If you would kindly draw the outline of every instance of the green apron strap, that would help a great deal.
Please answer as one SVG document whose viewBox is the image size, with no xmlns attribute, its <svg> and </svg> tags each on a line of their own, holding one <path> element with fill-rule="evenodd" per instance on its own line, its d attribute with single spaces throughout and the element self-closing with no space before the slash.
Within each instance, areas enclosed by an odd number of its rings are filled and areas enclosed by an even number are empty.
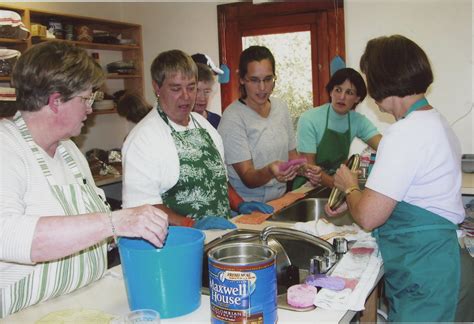
<svg viewBox="0 0 474 324">
<path fill-rule="evenodd" d="M 404 118 L 408 116 L 408 115 L 414 111 L 415 111 L 421 108 L 429 105 L 429 104 L 426 98 L 423 97 L 417 101 L 412 105 L 409 108 L 403 117 Z"/>
</svg>

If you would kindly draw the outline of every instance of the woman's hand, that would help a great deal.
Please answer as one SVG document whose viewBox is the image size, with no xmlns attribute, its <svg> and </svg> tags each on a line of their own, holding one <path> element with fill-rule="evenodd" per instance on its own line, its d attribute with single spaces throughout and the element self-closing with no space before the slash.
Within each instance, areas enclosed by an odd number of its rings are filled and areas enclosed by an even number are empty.
<svg viewBox="0 0 474 324">
<path fill-rule="evenodd" d="M 270 172 L 275 179 L 280 182 L 286 182 L 292 180 L 297 176 L 298 172 L 298 170 L 301 166 L 300 164 L 294 165 L 292 165 L 287 168 L 282 168 L 286 170 L 285 171 L 281 171 L 282 167 L 280 165 L 286 164 L 287 162 L 277 160 L 269 164 L 269 168 Z"/>
<path fill-rule="evenodd" d="M 112 220 L 117 236 L 134 237 L 140 237 L 146 239 L 157 247 L 162 247 L 168 232 L 168 217 L 166 213 L 159 209 L 150 205 L 143 205 L 143 206 L 115 211 L 112 214 Z"/>
<path fill-rule="evenodd" d="M 307 178 L 313 186 L 319 185 L 321 183 L 322 177 L 322 170 L 319 166 L 310 164 L 305 164 L 300 170 L 300 175 L 301 175 Z"/>
<path fill-rule="evenodd" d="M 332 217 L 340 216 L 340 215 L 344 213 L 348 210 L 348 206 L 346 202 L 343 203 L 343 204 L 339 206 L 336 210 L 332 210 L 329 206 L 329 204 L 326 204 L 324 207 L 325 212 L 327 216 Z"/>
<path fill-rule="evenodd" d="M 358 173 L 356 172 L 352 172 L 346 165 L 342 164 L 341 164 L 340 168 L 337 170 L 334 176 L 334 186 L 338 188 L 340 190 L 344 192 L 349 188 L 353 186 L 358 186 Z"/>
</svg>

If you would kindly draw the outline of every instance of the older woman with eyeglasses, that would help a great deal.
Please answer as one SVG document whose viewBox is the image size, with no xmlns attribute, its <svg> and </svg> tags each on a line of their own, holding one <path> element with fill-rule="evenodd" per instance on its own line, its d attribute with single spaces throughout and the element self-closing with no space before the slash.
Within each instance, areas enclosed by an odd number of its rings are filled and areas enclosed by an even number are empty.
<svg viewBox="0 0 474 324">
<path fill-rule="evenodd" d="M 287 105 L 281 100 L 271 96 L 274 88 L 276 79 L 275 70 L 275 59 L 268 48 L 261 46 L 251 46 L 241 53 L 239 67 L 241 97 L 233 103 L 224 111 L 218 130 L 223 139 L 226 161 L 230 183 L 244 200 L 249 200 L 265 202 L 281 197 L 286 191 L 286 182 L 294 179 L 304 162 L 298 160 L 295 136 Z M 304 172 L 314 174 L 313 178 L 317 178 L 320 171 L 319 167 L 313 166 Z M 289 160 L 294 160 L 298 163 L 286 165 Z"/>
<path fill-rule="evenodd" d="M 151 205 L 111 212 L 105 200 L 104 192 L 96 187 L 86 160 L 77 147 L 69 138 L 80 134 L 83 123 L 92 111 L 91 106 L 94 100 L 93 88 L 99 86 L 105 80 L 102 70 L 84 50 L 61 42 L 47 42 L 34 46 L 22 55 L 16 64 L 13 73 L 13 81 L 16 91 L 18 111 L 12 120 L 4 119 L 0 121 L 0 153 L 2 158 L 0 172 L 0 319 L 22 309 L 54 297 L 72 292 L 102 277 L 107 267 L 107 240 L 113 236 L 143 237 L 160 248 L 167 234 L 167 215 Z"/>
</svg>

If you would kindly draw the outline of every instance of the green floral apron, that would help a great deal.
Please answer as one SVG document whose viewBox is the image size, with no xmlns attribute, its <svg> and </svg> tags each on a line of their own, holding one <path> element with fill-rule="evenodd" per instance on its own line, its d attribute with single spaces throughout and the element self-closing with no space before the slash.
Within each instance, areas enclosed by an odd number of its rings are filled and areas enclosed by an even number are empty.
<svg viewBox="0 0 474 324">
<path fill-rule="evenodd" d="M 342 133 L 328 128 L 329 113 L 332 109 L 332 105 L 329 105 L 326 118 L 326 123 L 324 133 L 317 148 L 316 159 L 315 164 L 321 167 L 326 172 L 331 175 L 339 168 L 340 164 L 345 162 L 348 156 L 351 142 L 351 135 L 350 113 L 347 114 L 348 120 L 348 129 L 346 132 Z M 292 190 L 299 188 L 306 182 L 306 177 L 299 176 L 294 179 Z"/>
<path fill-rule="evenodd" d="M 380 249 L 384 263 L 386 296 L 389 302 L 389 321 L 398 322 L 407 322 L 420 321 L 429 322 L 454 321 L 459 291 L 460 279 L 460 249 L 456 233 L 457 226 L 443 217 L 417 206 L 402 201 L 397 204 L 386 223 L 373 231 L 373 235 L 376 239 Z M 413 111 L 427 105 L 426 99 L 422 99 L 414 104 L 408 111 L 406 116 Z"/>
<path fill-rule="evenodd" d="M 157 110 L 161 117 L 171 129 L 171 134 L 177 150 L 180 166 L 180 170 L 178 182 L 162 196 L 164 204 L 179 214 L 188 216 L 196 220 L 200 219 L 205 216 L 218 216 L 226 218 L 230 218 L 230 210 L 228 198 L 226 171 L 225 166 L 217 149 L 212 139 L 206 130 L 199 125 L 191 114 L 190 117 L 196 128 L 180 132 L 177 132 L 170 124 L 166 115 L 158 105 Z"/>
<path fill-rule="evenodd" d="M 18 264 L 20 278 L 1 290 L 1 298 L 0 318 L 7 316 L 29 306 L 51 298 L 69 293 L 90 283 L 102 277 L 107 267 L 107 241 L 106 240 L 67 257 L 52 261 L 39 263 L 34 266 L 28 265 L 22 267 Z M 88 183 L 80 171 L 76 163 L 60 142 L 58 150 L 76 179 L 76 183 L 61 185 L 57 185 L 40 150 L 34 141 L 20 113 L 16 114 L 14 121 L 22 136 L 29 146 L 48 182 L 51 192 L 60 204 L 64 211 L 64 215 L 75 215 L 96 212 L 106 212 L 108 207 L 95 190 L 93 185 Z"/>
</svg>

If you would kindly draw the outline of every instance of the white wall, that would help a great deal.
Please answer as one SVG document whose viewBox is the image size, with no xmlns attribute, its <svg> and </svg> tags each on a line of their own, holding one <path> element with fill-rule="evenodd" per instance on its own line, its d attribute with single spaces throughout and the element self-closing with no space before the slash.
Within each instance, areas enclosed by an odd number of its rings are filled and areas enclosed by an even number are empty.
<svg viewBox="0 0 474 324">
<path fill-rule="evenodd" d="M 350 0 L 345 2 L 345 21 L 347 65 L 359 70 L 359 60 L 365 48 L 366 42 L 372 38 L 384 35 L 401 34 L 413 40 L 425 50 L 431 62 L 434 75 L 434 81 L 428 91 L 427 97 L 431 104 L 443 114 L 451 124 L 471 110 L 467 116 L 453 125 L 454 130 L 461 142 L 463 153 L 474 153 L 473 135 L 474 115 L 472 111 L 474 89 L 472 79 L 474 73 L 473 58 L 473 36 L 474 28 L 472 24 L 473 11 L 472 6 L 472 0 L 412 0 L 408 1 L 396 0 Z M 382 132 L 394 119 L 387 114 L 380 113 L 373 100 L 368 98 L 359 106 L 358 110 L 369 116 L 376 124 Z"/>
<path fill-rule="evenodd" d="M 219 65 L 218 44 L 217 12 L 216 3 L 206 2 L 180 3 L 122 3 L 124 19 L 137 22 L 142 24 L 144 51 L 145 83 L 146 98 L 151 102 L 156 100 L 152 89 L 149 68 L 154 58 L 163 51 L 174 49 L 180 49 L 191 55 L 197 53 L 203 53 L 209 55 L 216 65 Z M 216 81 L 214 96 L 213 96 L 210 103 L 209 109 L 220 114 L 221 110 L 220 99 L 220 88 Z"/>
<path fill-rule="evenodd" d="M 474 33 L 472 0 L 345 0 L 346 47 L 347 65 L 358 69 L 359 59 L 368 40 L 381 35 L 402 34 L 417 42 L 427 53 L 432 63 L 435 80 L 428 93 L 428 100 L 452 123 L 471 109 L 472 104 L 474 66 L 473 65 Z M 198 52 L 209 54 L 218 65 L 217 2 L 143 2 L 137 3 L 125 2 L 111 3 L 24 3 L 20 5 L 54 11 L 69 12 L 75 14 L 134 22 L 142 24 L 143 30 L 146 96 L 149 101 L 154 101 L 149 72 L 149 66 L 156 55 L 161 51 L 178 48 L 192 54 Z M 124 135 L 129 127 L 119 116 L 97 116 L 103 119 L 108 119 L 109 123 L 103 124 L 98 117 L 94 127 L 88 127 L 86 147 L 101 147 L 106 149 L 120 146 Z M 474 118 L 472 110 L 469 115 L 456 123 L 453 127 L 462 144 L 463 153 L 474 153 L 473 132 Z M 371 99 L 366 99 L 357 109 L 366 114 L 382 131 L 394 120 L 389 115 L 380 113 Z M 218 87 L 211 104 L 211 110 L 220 112 L 220 94 Z M 355 143 L 353 150 L 359 150 L 362 145 Z"/>
</svg>

